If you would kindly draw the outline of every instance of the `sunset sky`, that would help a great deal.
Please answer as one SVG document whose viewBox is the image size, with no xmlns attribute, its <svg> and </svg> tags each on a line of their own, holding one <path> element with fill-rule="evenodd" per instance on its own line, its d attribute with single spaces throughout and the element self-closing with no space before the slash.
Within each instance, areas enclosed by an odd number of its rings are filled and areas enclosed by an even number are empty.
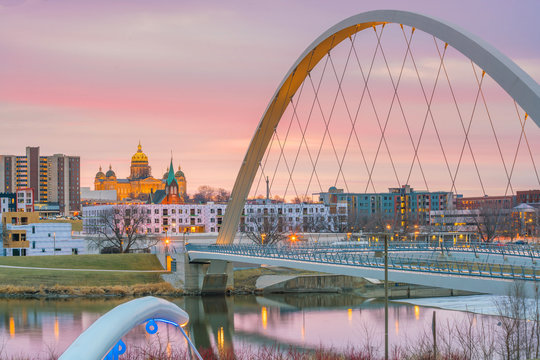
<svg viewBox="0 0 540 360">
<path fill-rule="evenodd" d="M 26 146 L 40 146 L 42 155 L 61 153 L 81 156 L 81 186 L 93 186 L 93 178 L 101 164 L 105 169 L 110 163 L 120 179 L 129 175 L 129 163 L 139 140 L 149 158 L 154 176 L 161 177 L 169 163 L 172 150 L 175 166 L 180 164 L 187 177 L 189 194 L 201 185 L 231 188 L 250 139 L 270 98 L 293 62 L 312 41 L 332 25 L 354 14 L 376 9 L 401 9 L 432 15 L 458 25 L 486 40 L 511 58 L 540 83 L 540 4 L 539 0 L 463 1 L 359 1 L 290 1 L 283 0 L 257 1 L 105 0 L 0 0 L 0 154 L 23 154 Z"/>
</svg>

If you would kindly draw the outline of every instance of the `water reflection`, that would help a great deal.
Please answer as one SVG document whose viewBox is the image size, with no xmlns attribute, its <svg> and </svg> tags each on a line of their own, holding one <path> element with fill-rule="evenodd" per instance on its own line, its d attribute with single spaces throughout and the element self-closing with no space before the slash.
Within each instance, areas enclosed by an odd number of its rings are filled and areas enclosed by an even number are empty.
<svg viewBox="0 0 540 360">
<path fill-rule="evenodd" d="M 265 297 L 253 296 L 217 297 L 188 297 L 171 300 L 189 313 L 190 321 L 185 328 L 196 347 L 231 352 L 246 345 L 253 347 L 277 345 L 299 349 L 312 349 L 321 346 L 344 348 L 352 345 L 361 346 L 366 338 L 379 346 L 384 335 L 384 306 L 382 302 L 345 294 L 283 294 Z M 30 355 L 34 358 L 47 356 L 52 348 L 59 355 L 83 331 L 103 314 L 128 299 L 115 299 L 25 300 L 0 300 L 0 351 L 2 345 L 6 356 Z M 391 345 L 404 344 L 430 328 L 432 311 L 423 311 L 422 307 L 403 304 L 390 303 L 389 322 L 395 324 L 395 331 L 389 331 Z M 186 342 L 174 328 L 165 324 L 159 324 L 159 332 L 154 335 L 146 334 L 144 326 L 135 328 L 124 339 L 128 347 L 139 346 L 159 341 L 167 353 L 186 348 Z M 437 319 L 440 323 L 466 318 L 465 312 L 437 310 Z"/>
</svg>

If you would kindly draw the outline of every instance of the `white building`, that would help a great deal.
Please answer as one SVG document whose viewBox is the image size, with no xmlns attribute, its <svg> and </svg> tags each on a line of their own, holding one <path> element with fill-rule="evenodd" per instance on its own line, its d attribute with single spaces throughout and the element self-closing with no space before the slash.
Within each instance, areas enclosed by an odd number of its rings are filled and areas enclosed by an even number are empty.
<svg viewBox="0 0 540 360">
<path fill-rule="evenodd" d="M 141 230 L 147 233 L 159 234 L 163 233 L 176 234 L 187 232 L 202 232 L 217 233 L 221 227 L 227 205 L 210 202 L 206 204 L 177 204 L 105 205 L 83 207 L 83 232 L 90 234 L 96 234 L 99 228 L 103 226 L 103 214 L 116 206 L 121 207 L 136 207 L 141 211 L 146 212 L 147 218 Z M 262 221 L 262 217 L 275 215 L 284 219 L 282 231 L 303 232 L 312 230 L 313 224 L 323 225 L 320 231 L 335 231 L 341 223 L 346 223 L 347 203 L 339 204 L 340 208 L 331 212 L 329 207 L 319 203 L 312 204 L 304 203 L 299 204 L 259 201 L 246 204 L 241 218 L 240 227 L 249 227 L 253 221 Z"/>
<path fill-rule="evenodd" d="M 54 255 L 68 255 L 87 254 L 85 239 L 72 239 L 72 228 L 70 223 L 45 223 L 37 222 L 24 225 L 14 225 L 9 223 L 5 225 L 9 238 L 3 242 L 2 256 L 19 256 Z"/>
</svg>

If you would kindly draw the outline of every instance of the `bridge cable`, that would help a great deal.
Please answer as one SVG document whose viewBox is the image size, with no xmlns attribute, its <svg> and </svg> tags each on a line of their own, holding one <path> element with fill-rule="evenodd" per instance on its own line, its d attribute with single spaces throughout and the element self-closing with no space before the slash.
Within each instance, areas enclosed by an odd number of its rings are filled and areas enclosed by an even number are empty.
<svg viewBox="0 0 540 360">
<path fill-rule="evenodd" d="M 270 111 L 268 117 L 271 117 L 272 114 L 279 98 L 280 97 L 280 93 L 278 93 L 274 98 L 270 106 Z M 287 91 L 284 96 L 285 99 L 288 99 L 294 77 L 296 75 L 296 71 L 294 71 L 291 76 L 289 81 L 289 85 L 287 89 Z M 257 149 L 256 155 L 258 159 L 262 150 L 264 152 L 266 151 L 267 151 L 267 147 L 262 148 L 262 146 Z M 282 107 L 280 110 L 281 114 L 287 106 L 289 102 L 288 100 L 287 101 L 283 101 Z M 262 129 L 261 127 L 262 121 L 257 129 L 256 135 Z M 264 170 L 261 166 L 260 160 L 259 162 L 259 167 L 263 170 Z M 272 130 L 274 132 L 275 130 L 275 126 Z M 264 153 L 263 154 L 260 158 L 264 157 Z M 264 167 L 266 164 L 265 162 Z M 258 191 L 258 186 L 257 189 Z"/>
<path fill-rule="evenodd" d="M 433 99 L 438 81 L 441 67 L 440 63 L 433 89 L 431 95 L 430 99 L 428 100 L 424 85 L 423 84 L 413 55 L 411 51 L 411 58 L 421 89 L 425 102 L 426 100 L 427 108 L 426 115 L 424 120 L 426 121 L 429 115 L 435 131 L 438 141 L 439 145 L 441 149 L 446 166 L 450 176 L 450 178 L 452 173 L 451 171 L 443 144 L 436 124 L 435 119 L 431 110 L 431 103 Z M 421 136 L 417 144 L 417 148 L 420 146 Z M 444 52 L 442 57 L 441 62 L 443 62 L 445 53 Z M 414 163 L 414 156 L 413 158 L 413 165 Z"/>
<path fill-rule="evenodd" d="M 298 193 L 295 185 L 292 181 L 292 175 L 294 171 L 294 167 L 296 164 L 296 158 L 293 166 L 291 171 L 290 169 L 284 153 L 284 149 L 290 132 L 293 121 L 296 118 L 300 131 L 302 135 L 302 140 L 300 146 L 301 147 L 302 142 L 305 142 L 304 131 L 302 131 L 302 127 L 298 119 L 296 107 L 293 101 L 294 95 L 290 97 L 290 101 L 292 108 L 292 112 L 291 117 L 284 140 L 282 145 L 278 138 L 280 149 L 280 156 L 277 163 L 272 176 L 272 180 L 270 183 L 270 188 L 272 188 L 277 172 L 281 159 L 282 157 L 286 165 L 287 170 L 289 174 L 289 183 L 292 182 L 295 193 L 298 199 Z M 297 100 L 300 101 L 303 92 L 305 81 L 302 81 L 297 97 Z M 311 53 L 307 67 L 307 71 L 310 71 L 311 62 L 315 51 L 313 50 Z M 311 155 L 306 141 L 306 148 L 311 161 Z M 316 176 L 322 193 L 322 186 L 320 186 L 320 181 L 317 174 Z M 276 128 L 274 130 L 274 134 L 276 137 L 278 136 Z M 285 189 L 284 199 L 285 199 L 286 193 Z"/>
<path fill-rule="evenodd" d="M 520 146 L 523 138 L 524 130 L 524 123 L 522 123 L 518 113 L 518 119 L 520 122 L 521 132 L 520 130 L 520 135 L 516 149 L 510 171 L 510 177 L 511 178 L 513 174 L 516 161 L 519 151 Z M 505 192 L 505 196 L 507 195 L 508 189 L 510 185 L 510 179 L 509 180 L 506 186 Z M 525 116 L 525 123 L 527 119 Z"/>
<path fill-rule="evenodd" d="M 481 96 L 491 127 L 499 153 L 509 184 L 510 189 L 513 195 L 515 193 L 511 184 L 511 177 L 508 172 L 506 164 L 502 152 L 496 131 L 494 127 L 493 123 L 487 104 L 484 94 L 483 90 L 481 88 L 480 90 Z M 479 82 L 477 74 L 476 69 L 473 65 L 473 69 L 477 83 Z M 482 76 L 484 76 L 485 72 L 483 70 Z M 471 64 L 473 64 L 473 63 L 471 59 Z M 505 193 L 506 197 L 507 193 Z"/>
<path fill-rule="evenodd" d="M 446 45 L 444 51 L 440 59 L 439 68 L 438 66 L 437 75 L 430 96 L 429 101 L 425 98 L 427 106 L 426 112 L 419 136 L 416 145 L 413 145 L 414 151 L 415 152 L 412 160 L 407 179 L 408 184 L 411 176 L 416 158 L 417 160 L 428 192 L 429 188 L 424 173 L 422 170 L 420 159 L 418 155 L 418 152 L 421 141 L 422 140 L 428 117 L 431 112 L 431 107 L 438 82 L 446 53 Z M 420 85 L 423 91 L 422 82 L 415 64 L 414 59 L 411 52 L 411 56 Z M 406 41 L 406 35 L 402 26 L 402 32 Z M 444 149 L 441 144 L 441 148 L 444 154 Z M 450 174 L 451 177 L 451 171 Z"/>
<path fill-rule="evenodd" d="M 343 92 L 342 85 L 343 80 L 352 54 L 352 46 L 351 44 L 343 71 L 340 78 L 338 75 L 335 66 L 330 53 L 328 55 L 333 72 L 338 86 L 335 98 L 334 103 L 336 102 L 339 94 L 341 94 L 349 119 L 352 123 L 350 112 Z M 340 172 L 343 178 L 348 193 L 350 192 L 342 169 L 343 161 L 347 153 L 350 142 L 351 135 L 349 136 L 349 140 L 346 145 L 343 156 L 341 162 L 336 152 L 336 159 L 338 163 L 338 172 L 335 180 L 334 185 L 336 187 L 339 177 Z M 351 132 L 352 135 L 352 129 Z"/>
<path fill-rule="evenodd" d="M 366 168 L 367 173 L 369 173 L 369 168 L 361 145 L 356 130 L 356 123 L 358 119 L 359 112 L 365 92 L 367 84 L 365 84 L 363 92 L 353 120 L 350 110 L 341 85 L 343 78 L 345 74 L 346 64 L 341 80 L 338 79 L 338 75 L 334 65 L 332 59 L 330 59 L 334 72 L 335 77 L 338 82 L 338 89 L 341 94 L 348 116 L 349 120 L 351 123 L 351 130 L 349 134 L 344 152 L 341 160 L 339 164 L 340 171 L 342 169 L 345 158 L 350 145 L 353 133 L 354 133 L 357 142 L 361 153 L 362 159 Z M 355 50 L 354 45 L 358 32 L 356 32 L 353 38 L 349 37 L 349 39 L 351 42 L 351 46 L 347 60 L 347 65 L 353 50 Z M 337 184 L 339 173 L 338 173 L 335 180 L 334 186 L 338 185 Z"/>
<path fill-rule="evenodd" d="M 399 187 L 401 186 L 397 172 L 392 158 L 390 149 L 389 148 L 385 137 L 385 133 L 387 126 L 391 113 L 392 108 L 397 94 L 397 87 L 399 85 L 404 67 L 406 60 L 408 56 L 408 52 L 406 51 L 401 68 L 397 83 L 397 85 L 394 89 L 394 94 L 392 98 L 384 126 L 382 127 L 378 117 L 377 118 L 378 125 L 381 132 L 381 136 L 374 159 L 371 169 L 371 173 L 369 175 L 371 180 L 378 157 L 382 143 L 384 142 L 386 149 L 388 153 L 396 180 Z M 374 26 L 375 35 L 377 39 L 378 44 L 381 50 L 381 54 L 383 52 L 382 48 L 381 39 L 384 28 L 383 25 L 380 35 L 377 31 L 376 27 Z M 411 39 L 413 35 L 411 32 Z"/>
<path fill-rule="evenodd" d="M 482 74 L 478 88 L 475 99 L 471 114 L 467 128 L 465 132 L 465 140 L 463 143 L 455 173 L 454 174 L 453 182 L 452 186 L 453 186 L 455 190 L 455 184 L 463 156 L 466 144 L 469 142 L 468 138 L 473 120 L 475 115 L 478 102 L 480 95 L 481 88 L 483 84 L 484 77 Z M 480 184 L 482 188 L 483 194 L 485 196 L 487 195 L 480 174 L 478 167 L 476 168 L 479 178 Z M 471 155 L 474 157 L 471 146 Z M 474 166 L 477 166 L 476 161 Z"/>
<path fill-rule="evenodd" d="M 380 41 L 378 41 L 373 55 L 367 75 L 364 72 L 360 62 L 358 54 L 355 47 L 353 45 L 353 49 L 364 83 L 364 89 L 362 93 L 361 99 L 357 109 L 356 115 L 357 117 L 365 94 L 367 92 L 371 105 L 380 128 L 380 119 L 375 106 L 372 94 L 368 86 L 368 83 L 370 79 L 374 63 L 378 50 L 381 46 Z M 372 177 L 373 171 L 370 171 L 368 167 L 368 181 L 364 192 L 367 193 L 370 182 L 372 186 L 373 192 L 376 192 L 374 183 Z M 357 139 L 358 145 L 360 145 L 358 138 Z M 382 36 L 383 28 L 380 36 Z"/>
<path fill-rule="evenodd" d="M 292 168 L 292 172 L 294 172 L 302 146 L 302 143 L 304 143 L 313 168 L 312 177 L 314 172 L 320 187 L 322 189 L 320 182 L 319 177 L 316 171 L 316 162 L 314 162 L 306 140 L 305 135 L 308 126 L 311 120 L 316 101 L 316 97 L 314 97 L 310 108 L 309 115 L 305 127 L 302 127 L 296 110 L 299 102 L 297 101 L 296 106 L 291 98 L 291 104 L 293 104 L 293 113 L 297 121 L 299 127 L 302 134 L 302 140 L 299 145 L 293 164 Z M 318 92 L 321 86 L 328 63 L 328 56 L 325 61 L 321 75 L 318 82 L 316 93 Z M 288 180 L 287 185 L 285 189 L 284 198 L 285 198 L 289 185 L 292 181 L 292 173 Z M 308 76 L 311 82 L 311 71 L 308 71 Z M 311 58 L 309 63 L 311 64 Z M 332 41 L 333 44 L 334 37 Z M 298 194 L 295 195 L 298 197 Z M 304 81 L 305 84 L 305 78 Z"/>
<path fill-rule="evenodd" d="M 484 195 L 486 195 L 481 177 L 474 153 L 472 147 L 468 138 L 468 131 L 465 127 L 464 121 L 450 80 L 447 70 L 446 66 L 443 61 L 443 70 L 445 74 L 450 91 L 459 117 L 461 126 L 465 136 L 465 142 L 463 145 L 459 159 L 454 176 L 451 176 L 452 185 L 449 190 L 457 193 L 455 182 L 464 150 L 464 146 L 467 145 L 471 154 L 472 158 L 479 180 Z M 435 45 L 440 59 L 442 56 L 439 47 L 434 37 Z"/>
<path fill-rule="evenodd" d="M 525 124 L 527 120 L 528 116 L 525 112 L 523 124 L 521 121 L 521 118 L 517 104 L 517 103 L 514 99 L 514 104 L 516 111 L 518 119 L 522 128 L 522 132 L 527 146 L 528 152 L 530 156 L 533 166 L 538 183 L 540 186 L 540 178 L 530 147 L 527 135 L 525 131 Z"/>
<path fill-rule="evenodd" d="M 287 161 L 284 151 L 285 145 L 289 136 L 294 117 L 295 115 L 296 109 L 292 100 L 294 95 L 290 97 L 289 102 L 291 103 L 293 110 L 284 140 L 282 144 L 279 138 L 276 128 L 274 128 L 274 135 L 277 139 L 280 150 L 280 155 L 275 167 L 269 187 L 272 188 L 282 157 L 289 175 L 289 181 L 292 182 L 293 188 L 296 195 L 298 198 L 298 192 L 295 184 L 292 180 L 292 174 L 295 169 L 291 170 Z M 298 93 L 298 99 L 300 99 L 303 91 L 304 86 L 304 82 L 301 83 L 300 90 Z M 311 62 L 312 57 L 313 59 L 313 51 L 308 64 L 308 69 Z"/>
<path fill-rule="evenodd" d="M 290 170 L 284 151 L 285 145 L 289 136 L 293 121 L 295 117 L 296 112 L 296 108 L 293 102 L 293 97 L 291 97 L 290 102 L 293 110 L 292 111 L 291 118 L 282 144 L 278 137 L 280 149 L 280 156 L 277 163 L 273 173 L 271 182 L 270 183 L 270 190 L 273 186 L 281 158 L 283 158 L 289 175 L 289 180 L 292 181 L 292 174 L 294 169 Z M 305 82 L 302 82 L 298 95 L 298 99 L 300 99 L 302 94 Z M 295 185 L 293 181 L 293 188 L 297 197 L 298 197 L 298 193 Z M 276 128 L 274 129 L 274 133 L 276 137 L 278 136 Z"/>
<path fill-rule="evenodd" d="M 339 165 L 339 157 L 335 148 L 334 142 L 330 133 L 329 129 L 329 125 L 333 117 L 334 112 L 339 90 L 337 91 L 331 108 L 328 117 L 325 116 L 318 94 L 318 89 L 316 90 L 313 83 L 311 77 L 309 77 L 310 83 L 315 93 L 315 98 L 324 123 L 325 123 L 325 129 L 321 143 L 317 152 L 317 155 L 315 159 L 315 164 L 317 166 L 327 134 L 335 156 Z M 312 171 L 306 190 L 306 195 L 311 184 L 313 177 L 313 173 Z M 343 179 L 346 187 L 348 190 L 348 186 L 346 180 L 342 174 Z M 327 55 L 327 59 L 331 60 L 330 51 L 328 51 Z M 312 170 L 315 171 L 315 168 Z"/>
</svg>

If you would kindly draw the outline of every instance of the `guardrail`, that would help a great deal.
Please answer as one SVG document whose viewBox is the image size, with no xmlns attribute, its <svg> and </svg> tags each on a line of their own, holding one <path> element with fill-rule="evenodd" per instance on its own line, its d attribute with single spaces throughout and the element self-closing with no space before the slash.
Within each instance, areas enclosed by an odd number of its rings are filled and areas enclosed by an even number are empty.
<svg viewBox="0 0 540 360">
<path fill-rule="evenodd" d="M 384 269 L 384 259 L 379 252 L 382 248 L 369 247 L 369 251 L 351 251 L 352 248 L 343 248 L 342 246 L 316 245 L 285 246 L 273 245 L 262 246 L 258 245 L 201 245 L 187 244 L 186 249 L 189 253 L 194 252 L 210 254 L 222 254 L 236 256 L 244 256 L 256 258 L 288 260 L 334 265 L 343 265 L 359 267 Z M 388 259 L 389 270 L 413 271 L 415 272 L 470 276 L 498 279 L 536 281 L 540 280 L 540 269 L 525 266 L 493 264 L 479 261 L 450 261 L 443 259 L 436 259 L 408 257 L 395 257 L 390 253 Z"/>
</svg>

